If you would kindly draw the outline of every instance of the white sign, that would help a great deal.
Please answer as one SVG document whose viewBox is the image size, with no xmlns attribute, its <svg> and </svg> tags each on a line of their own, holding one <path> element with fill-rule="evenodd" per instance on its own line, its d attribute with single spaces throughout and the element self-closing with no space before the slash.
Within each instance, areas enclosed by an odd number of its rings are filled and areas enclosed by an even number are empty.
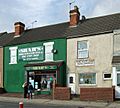
<svg viewBox="0 0 120 108">
<path fill-rule="evenodd" d="M 90 66 L 95 65 L 95 63 L 94 59 L 90 59 L 86 58 L 88 59 L 77 59 L 76 62 L 76 66 Z"/>
</svg>

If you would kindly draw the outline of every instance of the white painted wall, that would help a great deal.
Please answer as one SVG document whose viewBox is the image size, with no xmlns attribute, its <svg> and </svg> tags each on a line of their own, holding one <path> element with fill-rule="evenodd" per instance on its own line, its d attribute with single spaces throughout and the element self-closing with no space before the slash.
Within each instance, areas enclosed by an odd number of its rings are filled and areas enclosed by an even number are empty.
<svg viewBox="0 0 120 108">
<path fill-rule="evenodd" d="M 96 81 L 97 81 L 96 85 L 93 86 L 96 87 L 111 87 L 112 85 L 112 80 L 103 80 L 103 72 L 112 73 L 112 63 L 113 47 L 113 34 L 111 33 L 108 34 L 105 34 L 90 36 L 78 38 L 75 38 L 67 39 L 67 73 L 75 73 L 76 77 L 76 83 L 75 81 L 76 87 L 76 93 L 78 94 L 81 92 L 79 91 L 80 87 L 82 87 L 79 83 L 79 79 L 78 74 L 81 73 L 96 72 L 97 77 Z M 88 40 L 89 44 L 89 58 L 95 60 L 95 65 L 93 66 L 76 66 L 77 52 L 77 41 L 81 41 L 84 40 Z M 85 87 L 87 86 L 82 85 Z"/>
</svg>

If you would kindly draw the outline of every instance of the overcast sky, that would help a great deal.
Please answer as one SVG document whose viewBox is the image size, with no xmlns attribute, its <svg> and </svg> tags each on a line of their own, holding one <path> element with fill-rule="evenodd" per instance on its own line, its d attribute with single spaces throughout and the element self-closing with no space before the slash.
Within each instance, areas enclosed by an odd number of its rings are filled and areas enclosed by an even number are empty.
<svg viewBox="0 0 120 108">
<path fill-rule="evenodd" d="M 69 21 L 69 9 L 70 11 L 69 3 L 75 1 L 73 0 L 0 0 L 0 32 L 5 32 L 5 31 L 9 32 L 13 32 L 14 30 L 14 23 L 20 21 L 24 23 L 27 28 L 31 28 L 33 24 L 34 29 L 36 27 L 37 27 L 60 23 L 64 22 Z M 100 16 L 117 13 L 120 13 L 120 0 L 74 0 L 76 1 L 72 4 L 71 8 L 75 5 L 77 5 L 79 8 L 81 15 L 85 15 L 87 19 L 88 18 Z M 38 22 L 33 22 L 36 21 Z"/>
</svg>

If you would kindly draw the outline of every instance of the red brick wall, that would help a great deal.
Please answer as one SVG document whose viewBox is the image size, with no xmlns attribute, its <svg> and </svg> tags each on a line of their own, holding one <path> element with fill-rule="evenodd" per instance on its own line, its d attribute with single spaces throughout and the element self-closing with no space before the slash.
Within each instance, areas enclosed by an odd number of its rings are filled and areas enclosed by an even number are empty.
<svg viewBox="0 0 120 108">
<path fill-rule="evenodd" d="M 70 94 L 71 96 L 71 89 L 67 87 L 55 87 L 54 90 L 54 99 L 63 100 L 70 100 L 71 98 Z"/>
<path fill-rule="evenodd" d="M 114 88 L 112 87 L 110 88 L 80 88 L 80 100 L 87 100 L 87 101 L 89 100 L 92 101 L 90 100 L 94 101 L 98 100 L 109 101 L 114 101 Z"/>
<path fill-rule="evenodd" d="M 17 22 L 13 25 L 15 25 L 15 36 L 20 35 L 22 35 L 20 34 L 24 32 L 24 30 L 25 25 L 24 24 L 20 22 Z"/>
</svg>

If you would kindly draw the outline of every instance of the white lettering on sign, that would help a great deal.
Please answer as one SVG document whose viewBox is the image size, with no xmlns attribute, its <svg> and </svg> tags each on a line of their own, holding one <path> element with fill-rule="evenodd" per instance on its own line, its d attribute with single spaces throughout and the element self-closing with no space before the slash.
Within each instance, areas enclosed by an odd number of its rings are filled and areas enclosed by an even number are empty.
<svg viewBox="0 0 120 108">
<path fill-rule="evenodd" d="M 18 52 L 18 60 L 26 61 L 35 60 L 43 60 L 44 58 L 44 47 L 42 46 L 38 46 L 38 47 L 24 48 L 19 49 Z"/>
</svg>

